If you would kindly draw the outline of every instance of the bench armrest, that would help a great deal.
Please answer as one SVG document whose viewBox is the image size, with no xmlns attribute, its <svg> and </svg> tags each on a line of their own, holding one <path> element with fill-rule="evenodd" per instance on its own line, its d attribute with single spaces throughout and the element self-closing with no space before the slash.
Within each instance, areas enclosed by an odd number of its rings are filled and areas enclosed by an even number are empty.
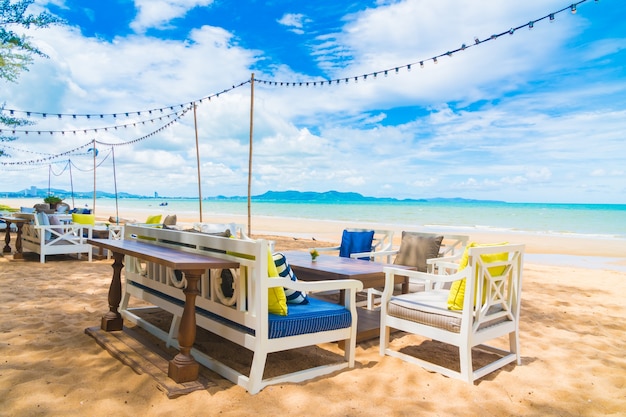
<svg viewBox="0 0 626 417">
<path fill-rule="evenodd" d="M 361 281 L 352 279 L 318 281 L 304 281 L 300 280 L 294 281 L 288 278 L 278 278 L 272 277 L 268 279 L 269 283 L 268 287 L 282 287 L 292 289 L 299 291 L 314 292 L 318 292 L 338 290 L 350 290 L 361 291 L 363 288 L 363 284 Z"/>
</svg>

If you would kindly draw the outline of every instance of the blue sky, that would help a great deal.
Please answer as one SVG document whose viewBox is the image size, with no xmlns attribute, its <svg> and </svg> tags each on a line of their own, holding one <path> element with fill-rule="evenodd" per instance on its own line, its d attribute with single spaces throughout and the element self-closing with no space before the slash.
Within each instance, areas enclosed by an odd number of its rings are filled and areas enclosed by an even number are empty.
<svg viewBox="0 0 626 417">
<path fill-rule="evenodd" d="M 253 195 L 270 190 L 349 191 L 371 196 L 405 198 L 459 197 L 517 202 L 626 203 L 626 2 L 619 0 L 588 0 L 579 4 L 574 14 L 563 0 L 530 0 L 522 2 L 495 0 L 318 1 L 310 2 L 279 0 L 110 0 L 106 1 L 38 0 L 32 10 L 45 9 L 67 20 L 67 26 L 26 32 L 51 58 L 37 60 L 16 84 L 0 83 L 0 99 L 20 117 L 30 110 L 33 125 L 20 128 L 15 142 L 0 144 L 12 157 L 0 159 L 0 190 L 18 190 L 32 186 L 70 189 L 69 160 L 75 191 L 93 189 L 93 139 L 97 144 L 97 189 L 113 192 L 113 153 L 118 191 L 149 195 L 192 196 L 198 195 L 194 111 L 182 112 L 195 102 L 203 195 L 247 195 L 251 78 L 254 72 Z M 566 8 L 564 12 L 487 41 L 491 37 Z M 446 56 L 466 44 L 466 49 Z"/>
</svg>

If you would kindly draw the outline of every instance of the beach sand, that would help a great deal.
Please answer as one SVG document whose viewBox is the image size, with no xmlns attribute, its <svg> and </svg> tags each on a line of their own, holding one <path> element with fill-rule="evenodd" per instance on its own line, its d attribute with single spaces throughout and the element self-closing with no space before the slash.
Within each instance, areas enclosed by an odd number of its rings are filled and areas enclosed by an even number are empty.
<svg viewBox="0 0 626 417">
<path fill-rule="evenodd" d="M 43 266 L 35 254 L 26 254 L 25 261 L 14 261 L 11 256 L 0 256 L 0 416 L 206 416 L 282 415 L 369 416 L 389 415 L 398 416 L 503 416 L 507 415 L 540 416 L 550 415 L 571 416 L 623 415 L 626 408 L 626 306 L 622 298 L 626 290 L 626 273 L 619 269 L 626 265 L 626 249 L 622 241 L 560 236 L 556 237 L 525 234 L 471 235 L 479 242 L 507 241 L 527 244 L 528 255 L 524 269 L 521 332 L 522 366 L 508 365 L 471 385 L 436 374 L 394 358 L 378 356 L 378 338 L 357 345 L 356 368 L 302 383 L 271 386 L 253 396 L 215 374 L 209 373 L 214 384 L 206 389 L 171 399 L 159 390 L 151 376 L 138 374 L 105 351 L 83 330 L 99 325 L 101 316 L 107 311 L 107 295 L 112 271 L 110 259 L 90 262 L 67 256 L 51 257 Z M 336 243 L 345 224 L 265 218 L 253 220 L 253 237 L 265 237 L 275 241 L 276 250 L 299 249 Z M 395 346 L 416 344 L 448 361 L 455 356 L 440 344 L 397 332 L 392 338 Z M 288 368 L 292 362 L 279 354 L 274 355 L 272 366 Z M 315 349 L 294 354 L 303 361 L 314 360 Z M 323 351 L 340 352 L 334 343 L 319 346 Z M 550 259 L 573 260 L 570 264 L 550 265 Z M 235 221 L 245 224 L 245 219 L 210 219 L 210 221 Z"/>
</svg>

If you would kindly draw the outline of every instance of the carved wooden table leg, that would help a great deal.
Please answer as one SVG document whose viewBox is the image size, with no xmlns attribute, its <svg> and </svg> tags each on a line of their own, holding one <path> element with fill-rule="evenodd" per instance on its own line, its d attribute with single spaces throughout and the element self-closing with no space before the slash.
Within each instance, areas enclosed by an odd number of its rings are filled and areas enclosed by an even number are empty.
<svg viewBox="0 0 626 417">
<path fill-rule="evenodd" d="M 101 324 L 101 329 L 105 331 L 115 331 L 123 329 L 123 319 L 118 310 L 121 299 L 121 271 L 123 267 L 123 262 L 124 254 L 115 252 L 113 254 L 114 262 L 112 266 L 113 268 L 113 275 L 109 290 L 108 297 L 109 311 L 102 317 Z"/>
<path fill-rule="evenodd" d="M 22 228 L 24 224 L 23 222 L 16 222 L 17 233 L 16 236 L 16 251 L 13 257 L 13 259 L 23 259 L 22 241 L 21 236 L 22 238 Z"/>
<path fill-rule="evenodd" d="M 199 370 L 199 365 L 192 356 L 190 352 L 196 337 L 195 298 L 199 293 L 198 286 L 198 282 L 204 270 L 185 270 L 184 273 L 188 284 L 184 290 L 185 296 L 185 303 L 178 334 L 179 349 L 180 351 L 169 363 L 168 372 L 168 376 L 178 383 L 194 381 L 198 378 Z"/>
<path fill-rule="evenodd" d="M 3 248 L 3 252 L 6 253 L 11 253 L 10 242 L 11 237 L 10 234 L 10 230 L 11 222 L 6 220 L 5 221 L 6 225 L 5 242 L 5 247 Z"/>
</svg>

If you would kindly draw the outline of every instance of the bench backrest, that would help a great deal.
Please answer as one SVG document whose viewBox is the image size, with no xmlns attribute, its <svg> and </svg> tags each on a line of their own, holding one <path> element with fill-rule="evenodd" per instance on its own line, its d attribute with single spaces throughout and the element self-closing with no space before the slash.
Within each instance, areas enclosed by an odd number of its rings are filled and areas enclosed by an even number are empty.
<svg viewBox="0 0 626 417">
<path fill-rule="evenodd" d="M 124 234 L 126 240 L 130 239 L 183 251 L 236 261 L 240 264 L 240 269 L 226 271 L 217 270 L 205 271 L 200 281 L 200 293 L 196 299 L 196 307 L 216 316 L 218 320 L 210 324 L 209 330 L 222 335 L 238 343 L 244 343 L 242 331 L 232 332 L 233 325 L 242 327 L 250 332 L 259 331 L 267 331 L 268 322 L 267 289 L 268 255 L 268 243 L 264 240 L 239 239 L 209 234 L 131 225 L 127 225 Z M 163 266 L 127 257 L 125 271 L 127 284 L 137 284 L 154 289 L 173 298 L 180 298 L 183 293 L 179 290 L 184 286 L 182 274 Z"/>
</svg>

